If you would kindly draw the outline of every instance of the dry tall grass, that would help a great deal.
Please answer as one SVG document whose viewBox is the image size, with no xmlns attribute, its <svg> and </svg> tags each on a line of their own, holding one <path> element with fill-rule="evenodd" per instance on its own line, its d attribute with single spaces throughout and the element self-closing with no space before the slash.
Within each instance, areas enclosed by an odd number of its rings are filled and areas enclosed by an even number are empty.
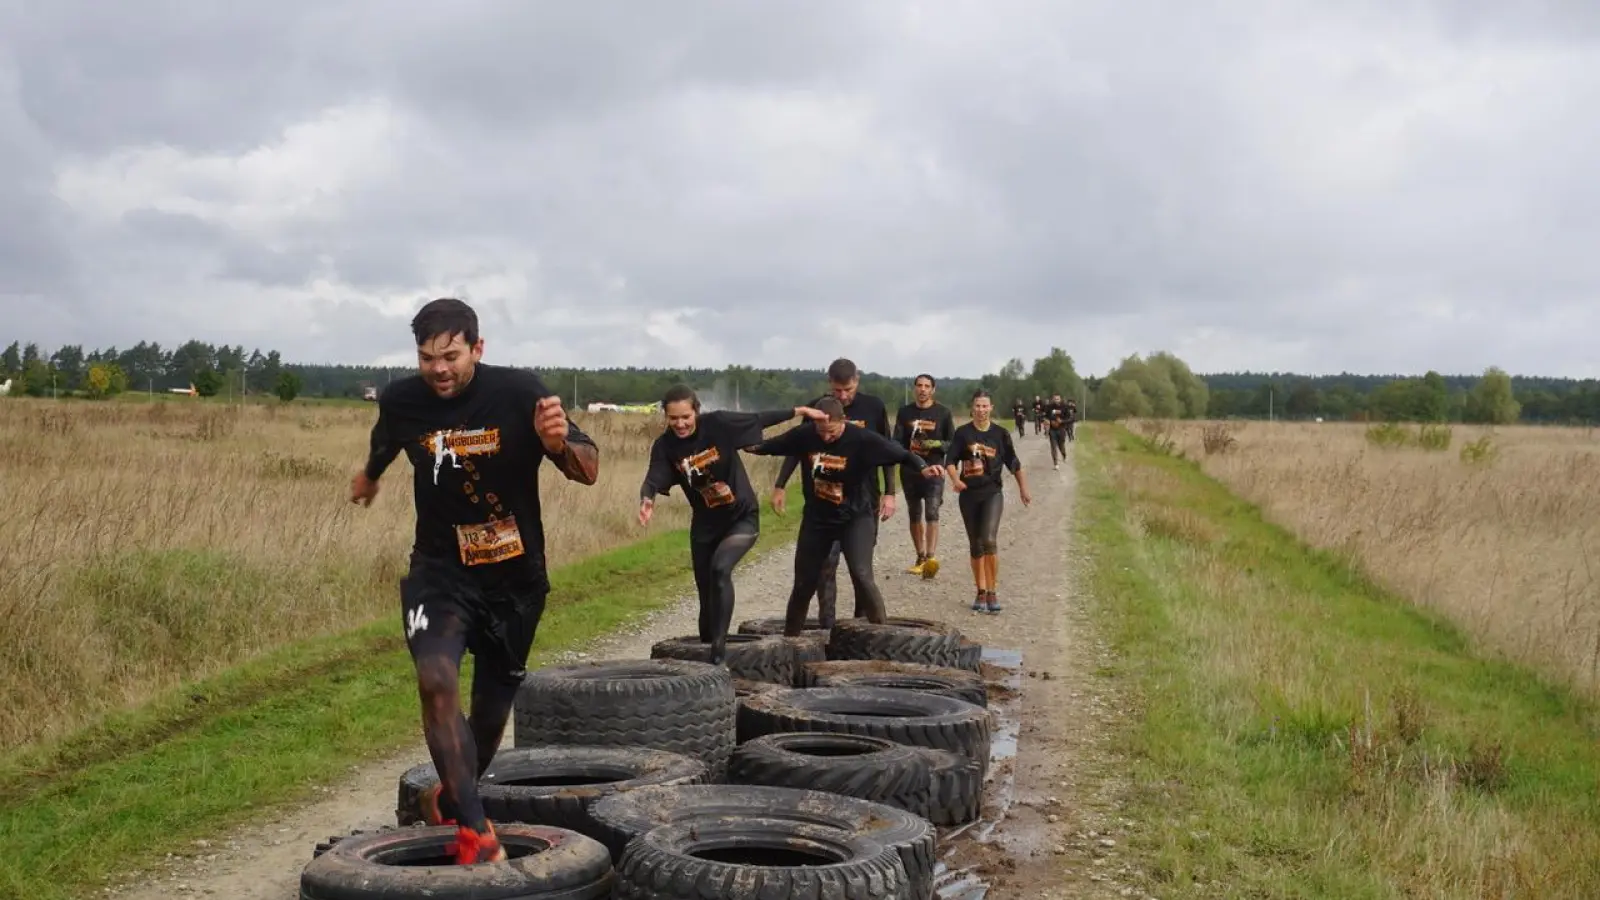
<svg viewBox="0 0 1600 900">
<path fill-rule="evenodd" d="M 210 673 L 279 644 L 397 614 L 396 582 L 403 570 L 412 534 L 410 465 L 401 458 L 390 468 L 377 501 L 365 511 L 347 502 L 349 476 L 365 457 L 372 407 L 238 406 L 184 402 L 126 403 L 56 402 L 8 398 L 0 407 L 0 644 L 8 649 L 0 658 L 0 750 L 48 736 L 107 709 L 132 703 L 180 680 Z M 595 437 L 603 452 L 600 480 L 591 488 L 569 483 L 547 466 L 542 477 L 549 558 L 554 567 L 638 538 L 637 493 L 651 442 L 663 426 L 659 416 L 574 413 L 572 418 Z M 653 520 L 651 532 L 687 525 L 687 506 L 676 492 Z M 756 484 L 769 483 L 777 465 L 767 458 L 745 457 Z"/>
<path fill-rule="evenodd" d="M 1475 428 L 1459 426 L 1432 436 L 1449 444 L 1430 451 L 1412 442 L 1395 447 L 1403 438 L 1394 428 L 1369 431 L 1362 424 L 1254 423 L 1172 423 L 1135 429 L 1173 440 L 1178 449 L 1247 500 L 1315 546 L 1347 553 L 1376 578 L 1414 601 L 1444 612 L 1491 648 L 1581 690 L 1600 694 L 1600 501 L 1600 436 L 1592 430 L 1530 427 Z"/>
</svg>

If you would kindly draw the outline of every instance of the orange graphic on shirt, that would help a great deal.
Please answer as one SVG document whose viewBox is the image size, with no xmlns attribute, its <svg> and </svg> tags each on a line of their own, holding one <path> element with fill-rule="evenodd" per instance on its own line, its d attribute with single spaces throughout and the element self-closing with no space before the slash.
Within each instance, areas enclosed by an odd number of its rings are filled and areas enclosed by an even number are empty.
<svg viewBox="0 0 1600 900">
<path fill-rule="evenodd" d="M 846 471 L 848 461 L 845 457 L 821 452 L 808 455 L 813 477 L 813 495 L 819 499 L 839 505 L 844 501 L 843 484 L 818 475 L 835 475 Z"/>
<path fill-rule="evenodd" d="M 975 443 L 969 445 L 967 454 L 962 463 L 961 474 L 963 478 L 982 476 L 988 472 L 988 461 L 997 456 L 997 450 L 985 444 Z"/>
<path fill-rule="evenodd" d="M 931 420 L 917 419 L 910 422 L 910 450 L 923 456 L 927 449 L 924 436 L 933 434 L 937 424 Z"/>
</svg>

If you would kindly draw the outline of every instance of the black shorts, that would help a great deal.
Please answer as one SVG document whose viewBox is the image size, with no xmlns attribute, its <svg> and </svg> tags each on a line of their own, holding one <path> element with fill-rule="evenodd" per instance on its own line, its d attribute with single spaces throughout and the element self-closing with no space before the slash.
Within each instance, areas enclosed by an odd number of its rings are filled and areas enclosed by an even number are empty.
<svg viewBox="0 0 1600 900">
<path fill-rule="evenodd" d="M 911 522 L 915 523 L 925 521 L 936 523 L 939 519 L 945 484 L 944 478 L 928 479 L 921 474 L 920 470 L 912 471 L 902 468 L 899 475 Z"/>
<path fill-rule="evenodd" d="M 400 580 L 402 624 L 412 658 L 445 656 L 458 666 L 465 651 L 473 653 L 478 671 L 506 684 L 520 684 L 526 673 L 526 664 L 543 611 L 548 590 L 530 580 L 502 573 L 479 575 L 450 562 L 413 556 L 409 573 Z"/>
</svg>

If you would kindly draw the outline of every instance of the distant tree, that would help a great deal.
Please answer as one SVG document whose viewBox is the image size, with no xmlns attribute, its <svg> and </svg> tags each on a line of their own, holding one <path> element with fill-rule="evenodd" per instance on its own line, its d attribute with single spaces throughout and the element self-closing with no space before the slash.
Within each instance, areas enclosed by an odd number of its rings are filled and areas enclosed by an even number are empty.
<svg viewBox="0 0 1600 900">
<path fill-rule="evenodd" d="M 280 372 L 274 386 L 274 392 L 282 402 L 287 403 L 293 401 L 299 394 L 302 388 L 301 379 L 294 372 Z"/>
<path fill-rule="evenodd" d="M 122 393 L 128 386 L 128 379 L 126 374 L 118 364 L 109 362 L 96 362 L 90 364 L 84 378 L 85 391 L 90 398 L 103 399 Z"/>
<path fill-rule="evenodd" d="M 192 381 L 197 394 L 202 397 L 211 397 L 216 395 L 222 387 L 224 382 L 223 376 L 213 369 L 206 368 L 197 372 L 193 376 Z"/>
<path fill-rule="evenodd" d="M 1292 388 L 1284 406 L 1285 413 L 1290 417 L 1301 418 L 1316 416 L 1322 409 L 1322 397 L 1320 392 L 1307 381 L 1300 381 Z"/>
<path fill-rule="evenodd" d="M 1499 425 L 1515 423 L 1519 418 L 1523 407 L 1514 396 L 1511 377 L 1499 367 L 1489 367 L 1467 395 L 1463 409 L 1463 416 L 1467 421 Z"/>
<path fill-rule="evenodd" d="M 20 373 L 23 369 L 23 363 L 20 350 L 20 344 L 14 340 L 0 355 L 0 373 L 11 374 Z"/>
</svg>

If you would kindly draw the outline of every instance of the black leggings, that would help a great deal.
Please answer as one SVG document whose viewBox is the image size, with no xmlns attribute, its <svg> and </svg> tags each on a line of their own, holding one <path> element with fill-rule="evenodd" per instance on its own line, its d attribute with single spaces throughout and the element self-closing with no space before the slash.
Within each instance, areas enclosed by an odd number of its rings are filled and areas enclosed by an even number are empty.
<svg viewBox="0 0 1600 900">
<path fill-rule="evenodd" d="M 746 518 L 735 522 L 724 532 L 705 537 L 691 536 L 691 557 L 699 602 L 698 635 L 700 641 L 712 645 L 711 663 L 721 664 L 725 659 L 726 640 L 735 604 L 733 569 L 756 542 L 759 532 L 756 520 Z"/>
<path fill-rule="evenodd" d="M 1067 429 L 1065 425 L 1060 428 L 1049 428 L 1049 441 L 1051 449 L 1052 462 L 1056 463 L 1066 459 L 1066 453 Z"/>
<path fill-rule="evenodd" d="M 856 598 L 854 615 L 879 624 L 886 622 L 886 607 L 873 575 L 873 555 L 877 534 L 877 519 L 875 511 L 861 513 L 842 525 L 820 525 L 803 521 L 797 540 L 794 563 L 794 584 L 787 604 L 785 635 L 798 636 L 802 633 L 810 598 L 814 592 L 818 595 L 819 621 L 822 628 L 831 628 L 834 622 L 836 589 L 824 592 L 836 576 L 837 556 L 842 555 L 847 566 Z"/>
<path fill-rule="evenodd" d="M 1003 509 L 1003 493 L 998 489 L 977 494 L 969 490 L 959 494 L 959 505 L 969 542 L 969 554 L 973 559 L 996 554 L 998 550 L 998 535 Z"/>
</svg>

